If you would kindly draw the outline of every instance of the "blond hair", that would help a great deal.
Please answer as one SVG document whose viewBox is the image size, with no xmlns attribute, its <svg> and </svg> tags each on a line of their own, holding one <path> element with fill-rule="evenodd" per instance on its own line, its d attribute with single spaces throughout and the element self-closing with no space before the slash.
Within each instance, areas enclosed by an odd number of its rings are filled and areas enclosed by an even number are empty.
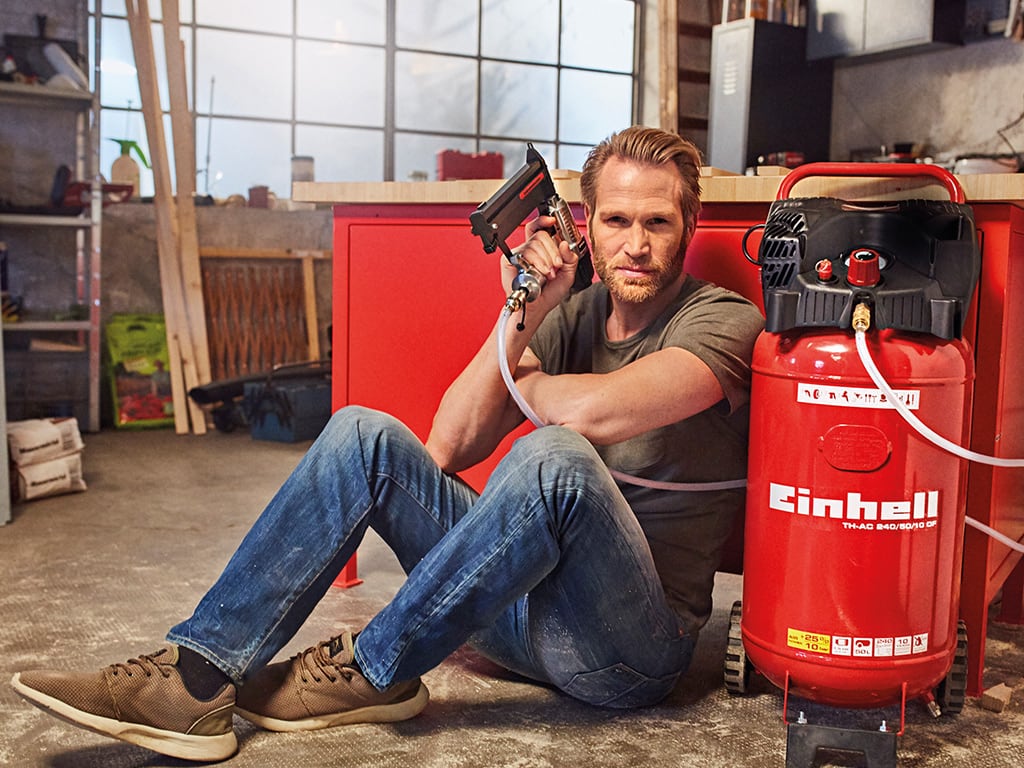
<svg viewBox="0 0 1024 768">
<path fill-rule="evenodd" d="M 598 178 L 607 161 L 613 157 L 643 165 L 659 166 L 671 163 L 677 168 L 682 181 L 680 205 L 687 228 L 686 242 L 692 236 L 701 207 L 700 198 L 701 191 L 699 182 L 701 163 L 700 151 L 693 143 L 673 133 L 658 129 L 641 126 L 631 126 L 608 137 L 591 150 L 584 164 L 580 180 L 582 201 L 591 213 L 595 210 Z"/>
</svg>

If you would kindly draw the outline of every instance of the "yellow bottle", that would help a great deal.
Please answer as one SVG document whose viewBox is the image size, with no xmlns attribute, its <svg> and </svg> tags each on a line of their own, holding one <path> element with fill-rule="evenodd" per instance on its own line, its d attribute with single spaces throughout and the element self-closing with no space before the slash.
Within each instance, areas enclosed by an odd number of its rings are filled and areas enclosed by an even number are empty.
<svg viewBox="0 0 1024 768">
<path fill-rule="evenodd" d="M 111 139 L 120 145 L 121 153 L 114 161 L 111 168 L 111 183 L 131 185 L 132 189 L 131 198 L 139 199 L 140 181 L 140 170 L 138 165 L 129 153 L 133 148 L 146 169 L 150 166 L 138 143 L 133 140 L 121 139 Z"/>
</svg>

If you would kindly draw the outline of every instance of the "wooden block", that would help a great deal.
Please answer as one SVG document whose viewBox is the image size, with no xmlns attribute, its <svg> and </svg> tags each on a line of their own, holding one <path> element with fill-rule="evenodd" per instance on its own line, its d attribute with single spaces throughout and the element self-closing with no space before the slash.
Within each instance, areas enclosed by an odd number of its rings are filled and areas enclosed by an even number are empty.
<svg viewBox="0 0 1024 768">
<path fill-rule="evenodd" d="M 985 709 L 995 712 L 1002 712 L 1009 703 L 1013 690 L 1003 682 L 984 691 L 980 700 L 980 705 Z"/>
</svg>

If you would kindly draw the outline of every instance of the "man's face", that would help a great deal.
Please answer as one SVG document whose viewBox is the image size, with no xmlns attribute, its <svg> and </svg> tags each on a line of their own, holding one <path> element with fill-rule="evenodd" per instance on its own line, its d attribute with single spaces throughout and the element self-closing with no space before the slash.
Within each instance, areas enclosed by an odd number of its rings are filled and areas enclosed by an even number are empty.
<svg viewBox="0 0 1024 768">
<path fill-rule="evenodd" d="M 597 180 L 595 210 L 587 212 L 595 270 L 616 300 L 627 303 L 643 303 L 675 283 L 682 273 L 686 225 L 680 205 L 682 181 L 674 165 L 645 166 L 613 157 L 606 163 Z"/>
</svg>

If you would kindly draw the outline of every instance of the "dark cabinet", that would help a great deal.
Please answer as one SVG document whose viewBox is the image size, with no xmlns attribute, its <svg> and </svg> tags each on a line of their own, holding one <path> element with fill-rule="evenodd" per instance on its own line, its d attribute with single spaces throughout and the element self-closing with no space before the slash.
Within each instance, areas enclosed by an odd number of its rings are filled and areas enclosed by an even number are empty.
<svg viewBox="0 0 1024 768">
<path fill-rule="evenodd" d="M 808 0 L 808 19 L 807 56 L 809 60 L 907 51 L 939 43 L 958 44 L 963 43 L 969 0 L 823 0 Z"/>
<path fill-rule="evenodd" d="M 752 19 L 743 19 L 715 26 L 712 31 L 712 64 L 709 112 L 708 164 L 718 169 L 739 173 L 760 164 L 759 158 L 775 153 L 792 151 L 802 153 L 806 162 L 828 160 L 831 120 L 832 61 L 807 62 L 805 52 L 806 29 Z"/>
</svg>

